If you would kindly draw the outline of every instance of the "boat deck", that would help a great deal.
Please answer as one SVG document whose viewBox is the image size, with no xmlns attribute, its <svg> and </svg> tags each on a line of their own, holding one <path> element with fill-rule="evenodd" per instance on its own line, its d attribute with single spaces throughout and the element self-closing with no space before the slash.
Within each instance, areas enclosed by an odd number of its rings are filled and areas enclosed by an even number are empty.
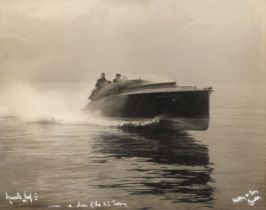
<svg viewBox="0 0 266 210">
<path fill-rule="evenodd" d="M 120 95 L 137 94 L 141 94 L 158 93 L 163 93 L 180 92 L 191 92 L 206 91 L 210 91 L 212 90 L 211 87 L 207 88 L 198 88 L 195 86 L 174 86 L 174 87 L 156 88 L 150 88 L 130 90 L 131 89 L 126 90 L 119 94 Z"/>
</svg>

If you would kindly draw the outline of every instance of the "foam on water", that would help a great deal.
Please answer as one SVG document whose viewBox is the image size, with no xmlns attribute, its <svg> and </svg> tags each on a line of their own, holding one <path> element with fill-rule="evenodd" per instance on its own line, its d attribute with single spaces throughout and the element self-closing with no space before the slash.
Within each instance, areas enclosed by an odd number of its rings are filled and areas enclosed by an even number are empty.
<svg viewBox="0 0 266 210">
<path fill-rule="evenodd" d="M 67 91 L 43 90 L 37 89 L 26 83 L 13 84 L 15 83 L 0 89 L 0 117 L 14 116 L 26 123 L 58 124 L 84 124 L 91 125 L 123 127 L 124 126 L 136 126 L 138 127 L 156 124 L 158 123 L 158 118 L 143 120 L 124 120 L 111 118 L 107 118 L 100 116 L 96 116 L 88 112 L 82 111 L 82 108 L 87 104 L 86 94 L 81 91 L 77 90 L 74 94 Z"/>
</svg>

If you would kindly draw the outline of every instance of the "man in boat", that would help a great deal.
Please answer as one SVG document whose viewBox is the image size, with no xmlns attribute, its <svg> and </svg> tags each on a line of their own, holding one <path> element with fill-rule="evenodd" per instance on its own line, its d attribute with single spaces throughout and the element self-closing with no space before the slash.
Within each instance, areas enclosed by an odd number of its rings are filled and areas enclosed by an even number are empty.
<svg viewBox="0 0 266 210">
<path fill-rule="evenodd" d="M 98 79 L 95 86 L 96 88 L 97 89 L 102 87 L 106 85 L 112 83 L 110 81 L 106 80 L 105 75 L 105 73 L 101 73 L 101 78 Z"/>
<path fill-rule="evenodd" d="M 105 73 L 101 73 L 101 76 L 97 81 L 95 85 L 95 87 L 92 91 L 89 97 L 89 99 L 93 99 L 93 98 L 97 91 L 98 90 L 103 87 L 111 83 L 111 81 L 108 81 L 105 77 Z"/>
<path fill-rule="evenodd" d="M 116 76 L 117 77 L 113 79 L 113 83 L 118 83 L 122 82 L 121 75 L 122 74 L 117 73 Z"/>
</svg>

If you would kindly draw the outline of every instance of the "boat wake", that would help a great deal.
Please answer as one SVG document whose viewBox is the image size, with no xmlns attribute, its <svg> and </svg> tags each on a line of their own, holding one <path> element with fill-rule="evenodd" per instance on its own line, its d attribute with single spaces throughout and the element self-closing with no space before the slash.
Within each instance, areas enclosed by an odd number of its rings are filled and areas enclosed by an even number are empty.
<svg viewBox="0 0 266 210">
<path fill-rule="evenodd" d="M 115 127 L 125 129 L 149 129 L 160 128 L 172 130 L 205 130 L 208 126 L 208 119 L 197 119 L 175 118 L 168 118 L 164 116 L 158 116 L 154 118 L 150 119 L 128 119 L 116 118 L 108 117 L 96 116 L 88 112 L 89 111 L 85 112 L 81 110 L 66 110 L 56 111 L 52 113 L 45 112 L 33 113 L 28 112 L 27 115 L 18 113 L 10 113 L 2 109 L 0 113 L 0 118 L 15 118 L 25 123 L 33 124 L 52 125 L 83 125 L 98 126 Z"/>
<path fill-rule="evenodd" d="M 189 119 L 175 118 L 175 119 L 160 117 L 156 117 L 152 119 L 136 119 L 138 120 L 128 119 L 124 120 L 122 119 L 112 118 L 98 117 L 85 115 L 85 116 L 77 118 L 77 116 L 74 118 L 67 117 L 69 118 L 58 118 L 54 117 L 38 119 L 30 121 L 26 121 L 26 123 L 48 124 L 49 125 L 85 125 L 107 127 L 114 127 L 124 129 L 158 129 L 156 128 L 171 130 L 205 130 L 208 126 L 208 119 Z"/>
<path fill-rule="evenodd" d="M 124 128 L 137 128 L 142 129 L 140 128 L 151 129 L 158 128 L 170 130 L 206 130 L 208 127 L 209 120 L 207 119 L 201 119 L 181 118 L 171 118 L 161 117 L 157 117 L 149 120 L 140 121 L 126 122 L 121 126 L 119 127 Z"/>
<path fill-rule="evenodd" d="M 140 128 L 153 127 L 159 125 L 160 121 L 160 119 L 158 118 L 150 119 L 128 120 L 118 119 L 116 118 L 96 117 L 92 115 L 84 114 L 86 115 L 73 115 L 72 117 L 68 116 L 57 116 L 35 119 L 23 121 L 26 123 L 47 124 L 54 125 L 58 125 L 62 124 L 67 125 L 81 125 L 100 126 L 112 127 L 123 128 Z"/>
</svg>

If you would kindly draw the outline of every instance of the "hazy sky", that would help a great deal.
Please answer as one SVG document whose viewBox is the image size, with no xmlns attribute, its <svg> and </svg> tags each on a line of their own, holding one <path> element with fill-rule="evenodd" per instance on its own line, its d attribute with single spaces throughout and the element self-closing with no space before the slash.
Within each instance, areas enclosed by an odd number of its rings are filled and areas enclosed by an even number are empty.
<svg viewBox="0 0 266 210">
<path fill-rule="evenodd" d="M 58 80 L 62 81 L 77 80 L 93 81 L 102 72 L 106 72 L 110 79 L 117 72 L 136 78 L 142 77 L 149 79 L 176 80 L 180 83 L 228 83 L 241 82 L 245 83 L 266 81 L 266 0 L 260 0 L 134 0 L 130 1 L 122 0 L 0 0 L 0 80 Z"/>
</svg>

